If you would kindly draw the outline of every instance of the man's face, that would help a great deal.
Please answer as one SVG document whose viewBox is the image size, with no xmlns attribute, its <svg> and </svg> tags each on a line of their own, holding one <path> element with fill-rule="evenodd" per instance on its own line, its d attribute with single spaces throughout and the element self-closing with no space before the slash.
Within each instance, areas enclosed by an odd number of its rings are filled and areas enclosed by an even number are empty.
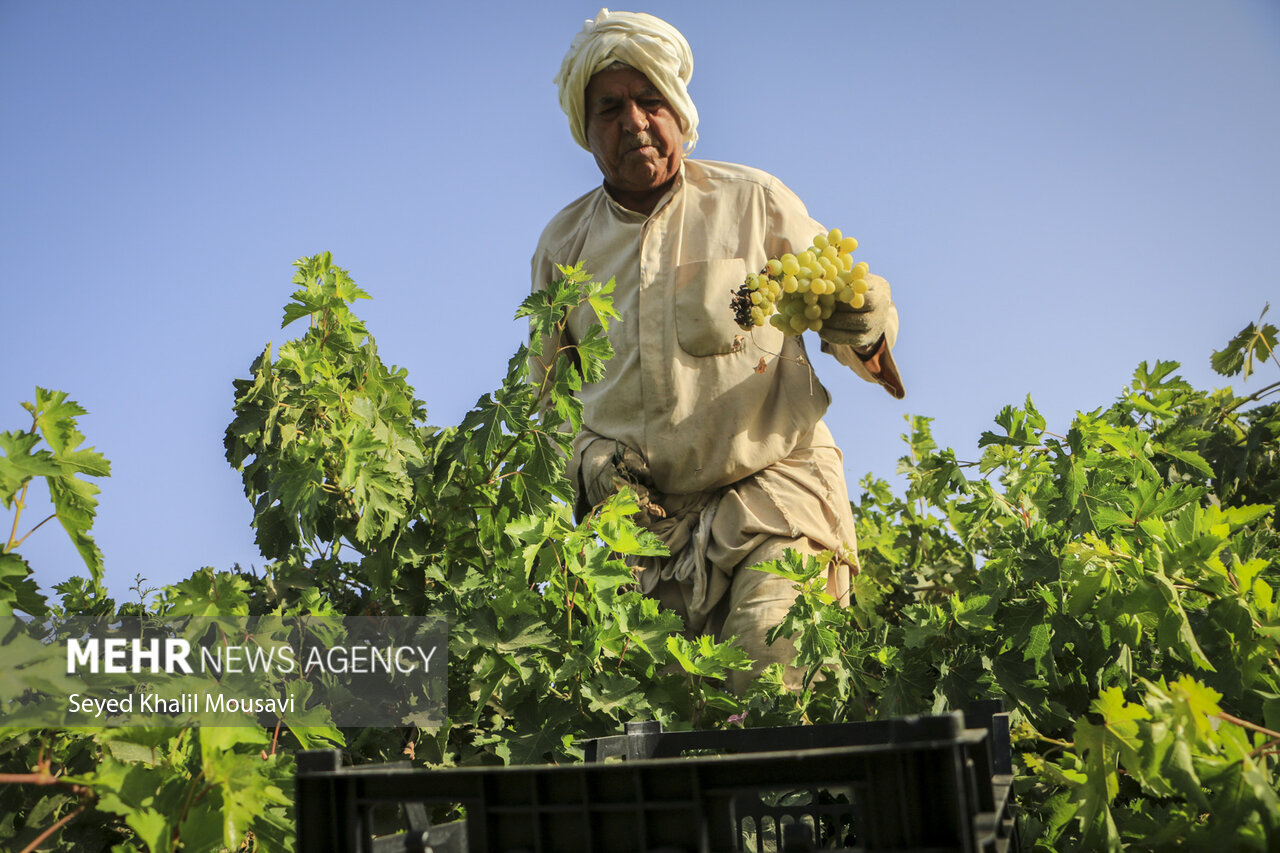
<svg viewBox="0 0 1280 853">
<path fill-rule="evenodd" d="M 663 186 L 675 176 L 683 156 L 684 136 L 678 117 L 666 99 L 644 74 L 632 68 L 600 71 L 591 78 L 585 93 L 587 141 L 609 187 L 626 192 L 647 192 Z"/>
</svg>

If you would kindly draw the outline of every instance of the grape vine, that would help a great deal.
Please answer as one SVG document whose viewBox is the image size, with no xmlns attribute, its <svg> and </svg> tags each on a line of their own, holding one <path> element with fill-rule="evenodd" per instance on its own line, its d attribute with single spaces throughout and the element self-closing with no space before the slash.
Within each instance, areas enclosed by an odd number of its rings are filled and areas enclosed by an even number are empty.
<svg viewBox="0 0 1280 853">
<path fill-rule="evenodd" d="M 735 647 L 684 637 L 679 620 L 639 594 L 622 555 L 661 553 L 662 544 L 633 523 L 635 495 L 621 492 L 580 523 L 573 520 L 563 462 L 582 413 L 574 392 L 601 372 L 611 350 L 599 327 L 573 347 L 542 351 L 579 305 L 608 322 L 610 289 L 576 268 L 519 307 L 533 334 L 511 360 L 506 378 L 455 427 L 431 427 L 404 370 L 387 366 L 351 305 L 366 295 L 327 254 L 299 260 L 284 325 L 306 319 L 307 329 L 275 351 L 269 345 L 236 383 L 226 457 L 241 474 L 266 566 L 261 573 L 201 569 L 179 584 L 118 603 L 101 584 L 101 557 L 91 537 L 99 480 L 111 470 L 75 427 L 81 411 L 65 394 L 38 389 L 22 428 L 0 433 L 0 498 L 12 516 L 0 563 L 0 847 L 17 851 L 276 851 L 292 849 L 292 757 L 299 749 L 339 744 L 353 763 L 407 760 L 417 767 L 580 760 L 578 739 L 616 733 L 628 719 L 659 719 L 668 729 L 868 719 L 962 707 L 975 698 L 1000 698 L 1016 717 L 1019 816 L 1024 850 L 1268 850 L 1280 845 L 1280 618 L 1277 507 L 1280 503 L 1280 381 L 1243 393 L 1194 389 L 1169 362 L 1143 363 L 1115 401 L 1053 431 L 1030 400 L 1001 410 L 972 462 L 934 444 L 927 417 L 909 418 L 903 495 L 868 477 L 855 504 L 862 564 L 849 609 L 832 606 L 820 562 L 792 556 L 766 567 L 794 579 L 798 598 L 777 632 L 794 636 L 807 683 L 793 694 L 773 666 L 741 697 L 724 692 L 722 678 L 745 661 Z M 167 627 L 194 641 L 213 632 L 229 637 L 284 631 L 302 616 L 326 624 L 386 610 L 444 614 L 450 625 L 447 717 L 440 726 L 336 727 L 323 710 L 220 727 L 57 728 L 10 725 L 18 712 L 65 682 L 65 655 L 47 639 L 116 625 L 143 634 Z M 821 316 L 827 285 L 808 303 L 799 281 L 836 281 L 853 290 L 852 240 L 832 232 L 796 257 L 771 260 L 746 303 L 799 333 L 794 298 Z M 51 535 L 55 517 L 76 544 L 87 572 L 46 592 L 18 551 L 28 535 Z M 1276 362 L 1276 328 L 1259 318 L 1212 357 L 1220 374 L 1247 377 Z M 28 487 L 39 477 L 48 482 L 53 511 L 37 512 Z"/>
</svg>

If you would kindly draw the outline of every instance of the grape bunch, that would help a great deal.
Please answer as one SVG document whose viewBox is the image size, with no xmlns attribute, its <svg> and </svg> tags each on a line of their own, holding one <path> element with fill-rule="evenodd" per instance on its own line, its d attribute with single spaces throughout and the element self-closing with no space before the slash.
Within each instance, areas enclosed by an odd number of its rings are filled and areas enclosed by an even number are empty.
<svg viewBox="0 0 1280 853">
<path fill-rule="evenodd" d="M 815 236 L 811 246 L 797 255 L 787 253 L 778 258 L 770 259 L 760 273 L 751 273 L 734 295 L 732 305 L 736 322 L 744 329 L 771 324 L 787 335 L 798 335 L 806 330 L 819 332 L 824 321 L 833 313 L 836 302 L 844 302 L 857 309 L 864 304 L 868 266 L 865 262 L 853 263 L 852 256 L 858 245 L 856 238 L 843 236 L 839 228 Z"/>
</svg>

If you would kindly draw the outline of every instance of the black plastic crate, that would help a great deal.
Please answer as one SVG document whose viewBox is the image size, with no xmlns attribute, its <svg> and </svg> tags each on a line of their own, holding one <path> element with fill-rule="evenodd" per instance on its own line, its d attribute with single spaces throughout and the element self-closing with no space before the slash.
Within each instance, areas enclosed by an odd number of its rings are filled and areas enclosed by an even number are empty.
<svg viewBox="0 0 1280 853">
<path fill-rule="evenodd" d="M 957 713 L 861 723 L 702 732 L 663 732 L 653 724 L 629 725 L 627 734 L 586 742 L 586 764 L 416 770 L 401 766 L 341 768 L 337 751 L 303 752 L 297 778 L 298 853 L 368 853 L 395 850 L 502 853 L 586 853 L 734 853 L 811 850 L 994 853 L 1017 849 L 1008 804 L 1010 783 L 1006 715 L 982 715 L 968 728 L 963 715 Z M 390 804 L 401 804 L 410 832 L 374 840 L 374 813 Z M 466 820 L 432 828 L 426 821 L 427 808 L 451 804 L 465 807 Z"/>
</svg>

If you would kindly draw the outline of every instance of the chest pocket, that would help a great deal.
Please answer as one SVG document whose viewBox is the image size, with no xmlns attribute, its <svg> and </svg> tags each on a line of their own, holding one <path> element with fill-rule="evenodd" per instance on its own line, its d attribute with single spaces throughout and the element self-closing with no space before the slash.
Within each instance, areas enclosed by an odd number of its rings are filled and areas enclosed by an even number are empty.
<svg viewBox="0 0 1280 853">
<path fill-rule="evenodd" d="M 730 305 L 735 290 L 743 283 L 747 270 L 745 261 L 739 258 L 700 261 L 682 264 L 675 269 L 675 321 L 678 343 L 683 350 L 692 356 L 708 356 L 735 352 L 735 339 L 746 334 L 735 323 Z"/>
</svg>

